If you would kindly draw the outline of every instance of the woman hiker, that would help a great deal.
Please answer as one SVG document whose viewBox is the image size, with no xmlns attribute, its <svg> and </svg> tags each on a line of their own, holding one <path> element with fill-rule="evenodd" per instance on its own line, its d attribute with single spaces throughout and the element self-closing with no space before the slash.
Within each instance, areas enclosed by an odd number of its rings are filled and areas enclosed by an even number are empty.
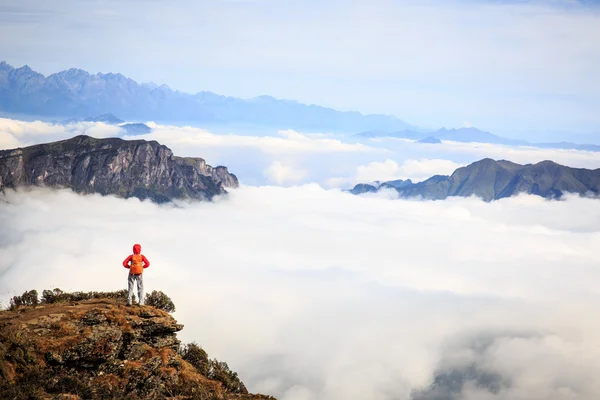
<svg viewBox="0 0 600 400">
<path fill-rule="evenodd" d="M 131 307 L 132 301 L 134 283 L 137 283 L 137 289 L 139 302 L 138 303 L 140 306 L 144 304 L 143 280 L 142 275 L 144 269 L 149 267 L 150 263 L 145 256 L 141 254 L 141 245 L 136 243 L 133 247 L 133 254 L 128 256 L 123 262 L 123 266 L 129 269 L 128 282 L 128 294 L 127 305 Z"/>
</svg>

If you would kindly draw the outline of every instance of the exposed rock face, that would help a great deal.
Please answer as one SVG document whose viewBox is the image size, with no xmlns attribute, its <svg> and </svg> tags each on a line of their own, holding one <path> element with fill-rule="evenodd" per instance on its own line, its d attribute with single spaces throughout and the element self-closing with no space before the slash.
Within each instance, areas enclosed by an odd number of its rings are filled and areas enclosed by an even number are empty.
<svg viewBox="0 0 600 400">
<path fill-rule="evenodd" d="M 401 197 L 421 197 L 427 199 L 444 199 L 450 196 L 477 196 L 486 201 L 490 201 L 523 193 L 538 195 L 547 198 L 559 198 L 565 193 L 590 194 L 600 194 L 600 169 L 593 170 L 572 168 L 560 165 L 550 161 L 545 161 L 535 164 L 522 165 L 503 160 L 499 161 L 484 159 L 458 169 L 450 176 L 436 175 L 422 182 L 414 183 L 406 181 L 401 185 L 390 184 L 385 182 L 379 186 L 377 190 L 384 187 L 395 187 Z"/>
<path fill-rule="evenodd" d="M 238 187 L 238 181 L 236 176 L 228 172 L 226 167 L 221 166 L 214 168 L 200 158 L 174 157 L 171 150 L 155 141 L 134 140 L 128 141 L 115 138 L 97 139 L 87 136 L 78 136 L 68 140 L 11 150 L 0 151 L 0 189 L 32 185 L 42 185 L 54 187 L 68 187 L 79 193 L 99 193 L 105 195 L 112 194 L 124 197 L 148 198 L 157 202 L 165 202 L 175 199 L 210 199 L 214 196 L 226 193 L 224 187 Z"/>
<path fill-rule="evenodd" d="M 243 385 L 233 393 L 219 381 L 210 378 L 184 360 L 178 352 L 179 344 L 176 334 L 183 326 L 179 324 L 167 313 L 149 306 L 135 307 L 126 307 L 123 301 L 112 299 L 95 299 L 78 302 L 49 304 L 0 312 L 0 398 L 13 399 L 39 398 L 102 399 L 122 398 L 137 399 L 274 399 L 268 396 L 248 394 Z"/>
</svg>

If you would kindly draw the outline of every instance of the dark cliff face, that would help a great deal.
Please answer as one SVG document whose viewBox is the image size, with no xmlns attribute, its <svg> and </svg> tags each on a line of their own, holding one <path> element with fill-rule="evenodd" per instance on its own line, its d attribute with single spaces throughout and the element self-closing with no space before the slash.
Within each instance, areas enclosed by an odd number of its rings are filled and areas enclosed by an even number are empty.
<svg viewBox="0 0 600 400">
<path fill-rule="evenodd" d="M 200 158 L 189 158 L 175 157 L 170 149 L 154 141 L 135 140 L 127 141 L 115 138 L 97 139 L 87 136 L 78 136 L 71 139 L 47 144 L 36 145 L 20 149 L 0 151 L 0 189 L 32 185 L 71 188 L 78 193 L 95 193 L 125 197 L 147 198 L 157 202 L 165 202 L 175 199 L 210 199 L 214 196 L 226 193 L 224 187 L 238 187 L 238 178 L 228 172 L 226 167 L 212 167 Z"/>
<path fill-rule="evenodd" d="M 209 361 L 207 354 L 197 346 L 181 347 L 176 335 L 182 328 L 168 313 L 149 306 L 126 307 L 123 299 L 102 298 L 80 301 L 71 301 L 20 307 L 13 311 L 0 311 L 0 399 L 167 399 L 276 400 L 270 396 L 250 394 L 234 372 L 230 371 L 224 362 Z M 193 354 L 182 349 L 195 349 Z"/>
<path fill-rule="evenodd" d="M 474 195 L 486 201 L 490 201 L 512 196 L 521 193 L 525 193 L 537 195 L 547 198 L 560 198 L 563 193 L 594 194 L 600 194 L 600 169 L 593 170 L 572 168 L 560 165 L 550 161 L 546 161 L 535 164 L 522 165 L 503 160 L 499 161 L 484 159 L 463 167 L 459 168 L 450 176 L 436 175 L 422 182 L 414 183 L 410 182 L 395 188 L 401 197 L 419 197 L 436 200 L 454 196 L 468 197 Z M 393 186 L 385 182 L 376 189 Z"/>
</svg>

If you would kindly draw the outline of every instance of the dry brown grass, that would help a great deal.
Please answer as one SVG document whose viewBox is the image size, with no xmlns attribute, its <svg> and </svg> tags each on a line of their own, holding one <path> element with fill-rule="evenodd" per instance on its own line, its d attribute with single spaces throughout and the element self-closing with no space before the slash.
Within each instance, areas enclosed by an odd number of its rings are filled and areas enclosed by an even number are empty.
<svg viewBox="0 0 600 400">
<path fill-rule="evenodd" d="M 38 353 L 44 353 L 52 351 L 58 352 L 62 352 L 77 346 L 79 344 L 85 339 L 85 337 L 75 332 L 70 333 L 72 334 L 56 337 L 46 336 L 35 341 Z"/>
<path fill-rule="evenodd" d="M 169 360 L 175 353 L 174 351 L 168 348 L 162 348 L 164 349 L 160 349 L 159 352 L 160 357 L 163 364 L 168 364 Z"/>
<path fill-rule="evenodd" d="M 141 364 L 140 362 L 136 361 L 129 361 L 125 363 L 124 374 L 125 376 L 133 371 L 136 371 L 140 369 L 142 365 Z"/>
<path fill-rule="evenodd" d="M 101 387 L 107 388 L 109 390 L 116 390 L 123 384 L 124 380 L 121 378 L 113 374 L 105 374 L 97 376 L 93 379 L 94 384 L 96 384 Z"/>
<path fill-rule="evenodd" d="M 221 399 L 223 396 L 223 390 L 222 385 L 220 382 L 212 380 L 198 373 L 198 371 L 190 364 L 186 360 L 181 360 L 181 366 L 179 371 L 179 375 L 180 379 L 183 384 L 191 384 L 203 387 L 210 388 L 210 391 L 216 393 Z"/>
<path fill-rule="evenodd" d="M 121 328 L 123 332 L 127 332 L 128 333 L 133 332 L 133 328 L 132 328 L 130 323 L 126 317 L 124 316 L 122 311 L 117 308 L 111 307 L 108 312 L 104 313 L 107 319 L 111 324 L 115 324 Z"/>
<path fill-rule="evenodd" d="M 162 376 L 165 377 L 172 377 L 177 375 L 177 371 L 175 368 L 171 367 L 161 367 L 160 370 Z"/>
<path fill-rule="evenodd" d="M 51 324 L 49 328 L 52 330 L 55 335 L 62 336 L 66 336 L 73 335 L 75 334 L 77 330 L 76 329 L 72 324 L 68 323 L 63 320 L 59 321 Z"/>
<path fill-rule="evenodd" d="M 2 373 L 7 381 L 8 382 L 12 384 L 14 381 L 16 377 L 16 370 L 15 366 L 11 363 L 7 361 L 0 361 L 3 365 L 0 365 L 0 369 Z"/>
</svg>

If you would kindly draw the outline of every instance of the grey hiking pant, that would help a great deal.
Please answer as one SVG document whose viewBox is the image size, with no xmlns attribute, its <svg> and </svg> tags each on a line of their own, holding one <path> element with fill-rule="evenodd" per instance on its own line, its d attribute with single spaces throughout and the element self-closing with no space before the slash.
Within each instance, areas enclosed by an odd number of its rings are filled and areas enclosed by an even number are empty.
<svg viewBox="0 0 600 400">
<path fill-rule="evenodd" d="M 134 288 L 134 283 L 137 282 L 137 286 L 138 302 L 140 305 L 144 305 L 144 298 L 143 281 L 142 274 L 136 275 L 130 273 L 128 276 L 128 295 L 127 304 L 130 305 L 132 304 L 132 299 Z"/>
</svg>

